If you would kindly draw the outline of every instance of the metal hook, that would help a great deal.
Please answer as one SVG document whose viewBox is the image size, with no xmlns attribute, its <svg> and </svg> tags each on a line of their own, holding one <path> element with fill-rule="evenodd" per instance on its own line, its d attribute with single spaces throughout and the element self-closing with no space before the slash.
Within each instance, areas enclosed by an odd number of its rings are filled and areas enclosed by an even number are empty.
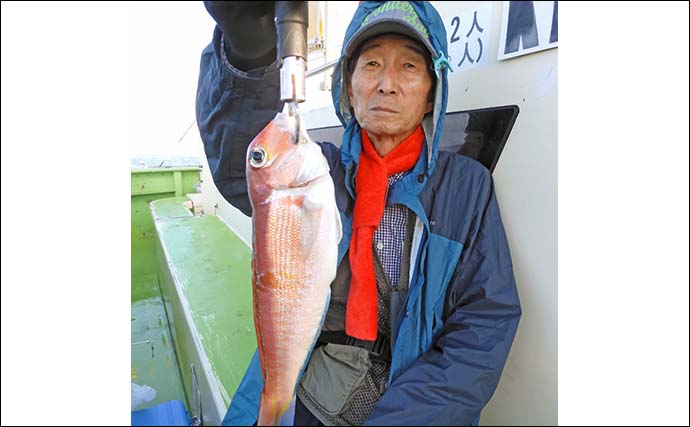
<svg viewBox="0 0 690 427">
<path fill-rule="evenodd" d="M 299 104 L 296 102 L 288 102 L 288 113 L 289 117 L 295 118 L 295 129 L 293 143 L 298 144 L 300 137 L 300 119 Z"/>
</svg>

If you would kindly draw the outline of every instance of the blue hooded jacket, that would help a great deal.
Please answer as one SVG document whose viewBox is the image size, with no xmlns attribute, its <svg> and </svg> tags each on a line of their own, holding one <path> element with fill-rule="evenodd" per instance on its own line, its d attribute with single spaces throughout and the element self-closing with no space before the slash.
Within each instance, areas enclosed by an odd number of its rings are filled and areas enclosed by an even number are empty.
<svg viewBox="0 0 690 427">
<path fill-rule="evenodd" d="M 479 163 L 460 154 L 438 151 L 448 97 L 446 57 L 447 36 L 441 17 L 428 2 L 410 2 L 430 34 L 430 40 L 439 56 L 434 59 L 437 75 L 433 112 L 425 117 L 422 123 L 426 139 L 425 148 L 413 169 L 389 189 L 387 204 L 404 204 L 417 215 L 411 258 L 409 290 L 406 305 L 400 313 L 388 387 L 366 425 L 468 425 L 476 418 L 495 392 L 519 323 L 521 312 L 509 251 L 490 172 Z M 216 186 L 227 200 L 249 216 L 251 211 L 246 192 L 245 163 L 246 146 L 281 108 L 277 64 L 244 73 L 229 65 L 222 47 L 222 34 L 216 29 L 213 42 L 203 51 L 197 98 L 197 121 Z M 341 148 L 329 143 L 320 143 L 331 170 L 343 227 L 343 234 L 338 253 L 340 263 L 348 250 L 353 229 L 354 181 L 361 150 L 360 125 L 352 118 L 343 75 L 347 59 L 342 55 L 333 75 L 332 90 L 335 111 L 345 128 Z M 255 354 L 225 416 L 223 425 L 252 425 L 257 419 L 260 392 L 263 386 L 259 361 Z M 349 40 L 369 13 L 383 2 L 361 2 L 344 37 Z"/>
</svg>

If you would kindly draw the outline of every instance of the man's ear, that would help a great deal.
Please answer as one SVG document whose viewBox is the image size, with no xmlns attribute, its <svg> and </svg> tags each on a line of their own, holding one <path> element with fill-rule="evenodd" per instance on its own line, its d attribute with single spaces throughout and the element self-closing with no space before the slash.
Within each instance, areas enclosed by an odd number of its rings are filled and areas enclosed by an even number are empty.
<svg viewBox="0 0 690 427">
<path fill-rule="evenodd" d="M 427 106 L 425 112 L 425 114 L 431 113 L 433 110 L 433 100 L 427 102 Z"/>
<path fill-rule="evenodd" d="M 435 92 L 435 88 L 436 86 L 435 81 L 434 83 L 430 89 L 427 98 L 427 103 L 425 111 L 425 115 L 433 111 L 434 100 Z"/>
</svg>

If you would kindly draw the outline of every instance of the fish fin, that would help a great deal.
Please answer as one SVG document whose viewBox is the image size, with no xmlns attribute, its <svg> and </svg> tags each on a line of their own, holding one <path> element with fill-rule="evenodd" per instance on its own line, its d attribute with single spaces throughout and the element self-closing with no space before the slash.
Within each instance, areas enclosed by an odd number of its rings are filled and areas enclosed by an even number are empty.
<svg viewBox="0 0 690 427">
<path fill-rule="evenodd" d="M 264 392 L 262 392 L 261 397 L 258 416 L 257 425 L 260 426 L 274 426 L 279 425 L 279 421 L 280 417 L 278 414 L 277 406 L 277 402 L 273 399 L 268 398 Z"/>
<path fill-rule="evenodd" d="M 302 195 L 300 195 L 292 197 L 294 204 L 300 208 L 303 208 L 305 196 L 303 193 Z"/>
<path fill-rule="evenodd" d="M 319 237 L 319 231 L 321 226 L 322 216 L 324 208 L 322 204 L 316 199 L 307 195 L 301 196 L 301 206 L 302 211 L 301 220 L 301 238 L 302 252 L 306 259 L 312 251 L 314 245 Z"/>
<path fill-rule="evenodd" d="M 280 426 L 294 426 L 295 409 L 296 399 L 296 395 L 293 395 L 292 401 L 288 407 L 282 415 L 280 419 Z"/>
<path fill-rule="evenodd" d="M 260 399 L 259 414 L 257 424 L 259 426 L 268 426 L 293 425 L 294 421 L 294 412 L 295 394 L 290 401 L 272 398 L 268 397 L 263 391 Z"/>
</svg>

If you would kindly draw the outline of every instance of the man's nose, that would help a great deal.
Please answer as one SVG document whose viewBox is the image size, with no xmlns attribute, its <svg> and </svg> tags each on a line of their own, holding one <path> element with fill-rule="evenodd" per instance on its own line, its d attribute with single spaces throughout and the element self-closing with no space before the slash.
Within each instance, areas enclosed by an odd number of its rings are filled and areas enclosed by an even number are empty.
<svg viewBox="0 0 690 427">
<path fill-rule="evenodd" d="M 381 94 L 397 94 L 399 89 L 398 85 L 396 72 L 394 68 L 389 66 L 387 66 L 382 69 L 380 74 L 378 83 L 377 92 Z"/>
</svg>

